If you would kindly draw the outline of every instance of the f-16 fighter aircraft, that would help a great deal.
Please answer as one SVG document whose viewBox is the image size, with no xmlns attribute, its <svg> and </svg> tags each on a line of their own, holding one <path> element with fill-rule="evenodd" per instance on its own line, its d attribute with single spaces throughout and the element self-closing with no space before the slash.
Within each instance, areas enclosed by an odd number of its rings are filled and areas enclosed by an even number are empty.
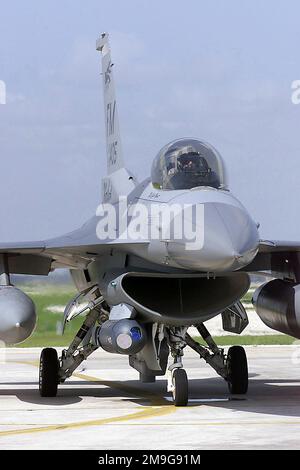
<svg viewBox="0 0 300 470">
<path fill-rule="evenodd" d="M 259 240 L 257 225 L 240 202 L 229 190 L 223 161 L 216 149 L 211 145 L 195 138 L 183 138 L 173 141 L 162 148 L 154 159 L 150 178 L 139 183 L 125 165 L 122 150 L 113 76 L 113 68 L 107 34 L 102 34 L 96 47 L 102 57 L 102 69 L 107 148 L 107 173 L 102 182 L 102 201 L 94 217 L 78 230 L 63 236 L 45 241 L 7 244 L 0 245 L 0 339 L 6 343 L 15 344 L 23 341 L 33 332 L 36 320 L 35 307 L 30 298 L 10 283 L 10 273 L 44 275 L 57 268 L 69 268 L 79 294 L 65 307 L 64 326 L 79 314 L 83 320 L 82 326 L 67 349 L 59 356 L 54 348 L 44 348 L 41 354 L 39 386 L 41 397 L 56 396 L 59 384 L 65 381 L 84 360 L 98 348 L 114 353 L 127 355 L 130 366 L 136 369 L 142 382 L 154 382 L 157 376 L 167 375 L 167 390 L 171 393 L 176 406 L 185 406 L 188 401 L 188 378 L 183 366 L 184 348 L 188 345 L 227 382 L 231 394 L 246 394 L 248 386 L 248 368 L 244 348 L 235 345 L 226 352 L 218 347 L 205 326 L 206 321 L 221 314 L 224 330 L 240 334 L 248 324 L 247 314 L 240 300 L 249 289 L 249 273 L 266 273 L 271 279 L 254 292 L 253 303 L 257 313 L 265 324 L 277 331 L 300 338 L 300 243 Z M 187 333 L 190 326 L 196 327 L 204 341 L 205 346 L 198 343 Z"/>
</svg>

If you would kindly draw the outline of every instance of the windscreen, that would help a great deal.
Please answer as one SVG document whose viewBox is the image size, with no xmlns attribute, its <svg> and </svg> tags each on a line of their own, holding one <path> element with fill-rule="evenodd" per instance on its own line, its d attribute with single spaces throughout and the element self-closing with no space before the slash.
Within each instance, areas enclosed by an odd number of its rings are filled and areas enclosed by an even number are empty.
<svg viewBox="0 0 300 470">
<path fill-rule="evenodd" d="M 217 151 L 210 145 L 195 139 L 180 139 L 169 144 L 162 149 L 154 160 L 152 168 L 152 184 L 157 188 L 167 190 L 190 189 L 195 187 L 204 186 L 223 189 L 226 187 L 224 166 L 221 158 Z"/>
</svg>

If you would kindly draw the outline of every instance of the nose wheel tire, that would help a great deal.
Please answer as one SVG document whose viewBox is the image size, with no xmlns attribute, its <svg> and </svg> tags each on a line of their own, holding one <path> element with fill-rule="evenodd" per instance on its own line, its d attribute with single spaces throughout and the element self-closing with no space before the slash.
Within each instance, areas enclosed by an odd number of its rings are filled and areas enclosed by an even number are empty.
<svg viewBox="0 0 300 470">
<path fill-rule="evenodd" d="M 173 399 L 175 406 L 186 406 L 188 402 L 188 380 L 187 375 L 185 370 L 181 368 L 179 368 L 174 370 L 172 378 L 173 388 L 172 395 L 173 393 Z"/>
<path fill-rule="evenodd" d="M 248 367 L 246 354 L 244 348 L 240 346 L 233 346 L 229 348 L 227 356 L 227 367 L 228 375 L 227 377 L 228 387 L 231 394 L 246 394 L 248 389 Z"/>
<path fill-rule="evenodd" d="M 59 381 L 58 373 L 59 369 L 59 364 L 57 352 L 54 348 L 46 348 L 42 350 L 40 358 L 39 375 L 39 389 L 41 397 L 55 397 L 57 394 L 58 385 Z"/>
</svg>

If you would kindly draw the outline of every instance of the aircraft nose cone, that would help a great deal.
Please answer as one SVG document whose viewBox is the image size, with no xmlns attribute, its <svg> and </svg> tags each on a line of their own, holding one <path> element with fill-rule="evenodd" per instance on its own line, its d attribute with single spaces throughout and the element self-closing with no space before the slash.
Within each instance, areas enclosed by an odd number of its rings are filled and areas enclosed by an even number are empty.
<svg viewBox="0 0 300 470">
<path fill-rule="evenodd" d="M 237 269 L 250 263 L 256 254 L 259 240 L 258 231 L 256 225 L 250 217 L 246 210 L 243 208 L 227 204 L 217 203 L 213 203 L 205 206 L 204 230 L 204 241 L 203 252 L 208 260 L 215 251 L 216 269 Z"/>
<path fill-rule="evenodd" d="M 259 239 L 256 225 L 252 220 L 244 208 L 224 203 L 204 203 L 204 215 L 201 222 L 197 221 L 193 222 L 193 231 L 202 234 L 202 241 L 201 246 L 187 249 L 187 240 L 183 238 L 182 243 L 170 243 L 168 249 L 171 257 L 181 266 L 187 268 L 210 272 L 218 272 L 238 269 L 250 263 L 256 254 Z"/>
</svg>

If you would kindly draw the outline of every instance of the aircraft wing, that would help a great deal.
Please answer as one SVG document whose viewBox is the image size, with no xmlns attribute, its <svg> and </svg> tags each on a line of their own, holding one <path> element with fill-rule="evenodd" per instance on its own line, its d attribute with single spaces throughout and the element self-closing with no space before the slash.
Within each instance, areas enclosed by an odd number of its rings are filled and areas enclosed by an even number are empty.
<svg viewBox="0 0 300 470">
<path fill-rule="evenodd" d="M 246 271 L 255 273 L 256 272 L 262 272 L 270 275 L 273 277 L 292 280 L 296 282 L 300 282 L 300 242 L 292 241 L 268 240 L 260 240 L 259 249 L 257 254 L 253 261 L 246 267 Z"/>
<path fill-rule="evenodd" d="M 35 242 L 27 242 L 5 243 L 0 243 L 0 253 L 12 253 L 16 252 L 21 253 L 38 253 L 36 254 L 43 252 L 45 248 L 45 242 L 43 241 L 39 241 Z"/>
<path fill-rule="evenodd" d="M 118 239 L 106 241 L 99 240 L 96 235 L 96 226 L 97 220 L 95 217 L 91 219 L 81 228 L 62 236 L 44 241 L 13 243 L 0 243 L 0 254 L 6 255 L 8 272 L 12 274 L 23 274 L 46 275 L 52 270 L 57 268 L 80 269 L 86 269 L 89 263 L 97 257 L 109 252 L 112 248 L 125 249 L 129 243 L 133 246 L 132 242 Z"/>
<path fill-rule="evenodd" d="M 290 241 L 267 240 L 261 240 L 259 246 L 259 252 L 261 253 L 265 253 L 286 252 L 300 252 L 300 242 Z"/>
<path fill-rule="evenodd" d="M 52 270 L 57 268 L 80 269 L 85 269 L 90 262 L 97 256 L 104 253 L 112 247 L 102 242 L 96 236 L 96 229 L 95 227 L 96 221 L 94 217 L 82 227 L 74 231 L 62 236 L 43 241 L 30 242 L 0 243 L 0 254 L 6 255 L 7 265 L 8 271 L 13 274 L 25 274 L 46 275 Z"/>
<path fill-rule="evenodd" d="M 0 254 L 4 254 L 7 261 L 8 272 L 17 274 L 48 275 L 51 270 L 58 268 L 82 269 L 86 267 L 89 262 L 95 257 L 95 254 L 86 254 L 87 247 L 69 247 L 64 245 L 55 247 L 47 246 L 47 242 L 41 241 L 37 242 L 5 243 L 0 244 Z"/>
<path fill-rule="evenodd" d="M 0 254 L 7 254 L 8 269 L 10 273 L 20 274 L 46 275 L 52 270 L 57 268 L 80 269 L 85 269 L 91 261 L 100 255 L 117 246 L 121 249 L 121 244 L 116 241 L 108 243 L 101 243 L 93 237 L 90 237 L 91 232 L 80 229 L 65 236 L 45 241 L 13 243 L 0 243 Z M 275 277 L 284 278 L 288 278 L 300 281 L 300 242 L 271 240 L 261 240 L 259 246 L 259 250 L 254 260 L 244 269 L 249 272 L 260 272 L 269 274 Z"/>
</svg>

